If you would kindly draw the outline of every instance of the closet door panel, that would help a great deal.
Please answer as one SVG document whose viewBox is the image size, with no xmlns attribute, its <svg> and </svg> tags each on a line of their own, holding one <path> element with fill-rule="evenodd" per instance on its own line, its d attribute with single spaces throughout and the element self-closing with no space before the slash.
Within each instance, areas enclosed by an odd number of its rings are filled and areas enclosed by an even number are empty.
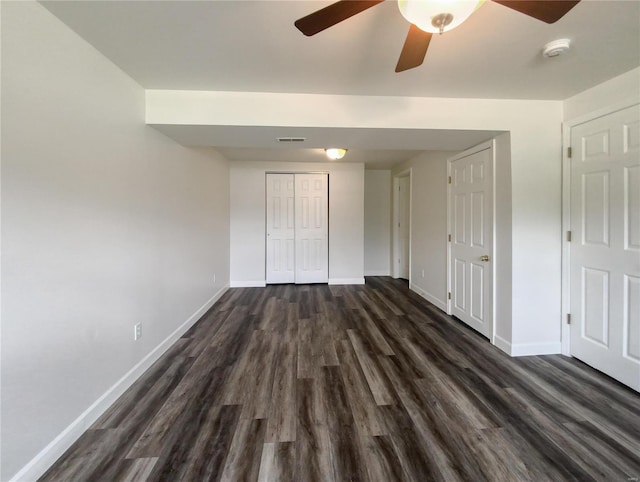
<svg viewBox="0 0 640 482">
<path fill-rule="evenodd" d="M 295 282 L 299 284 L 312 283 L 328 283 L 328 174 L 295 174 Z"/>
</svg>

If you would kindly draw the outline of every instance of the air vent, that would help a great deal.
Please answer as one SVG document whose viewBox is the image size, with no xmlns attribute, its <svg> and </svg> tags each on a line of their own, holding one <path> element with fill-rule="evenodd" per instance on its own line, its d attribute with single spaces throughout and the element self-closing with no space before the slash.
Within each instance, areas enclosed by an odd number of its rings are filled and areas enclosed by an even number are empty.
<svg viewBox="0 0 640 482">
<path fill-rule="evenodd" d="M 278 137 L 277 140 L 279 142 L 286 143 L 303 142 L 307 139 L 303 137 Z"/>
</svg>

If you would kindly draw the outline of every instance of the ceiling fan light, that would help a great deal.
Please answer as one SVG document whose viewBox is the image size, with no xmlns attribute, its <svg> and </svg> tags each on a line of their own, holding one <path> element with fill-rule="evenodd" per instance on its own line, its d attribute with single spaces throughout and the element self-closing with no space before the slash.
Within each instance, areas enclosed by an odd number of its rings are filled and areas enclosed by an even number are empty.
<svg viewBox="0 0 640 482">
<path fill-rule="evenodd" d="M 409 22 L 415 25 L 422 30 L 433 33 L 442 33 L 451 30 L 464 22 L 485 0 L 398 0 L 398 6 L 401 13 Z"/>
<path fill-rule="evenodd" d="M 347 151 L 347 149 L 341 148 L 326 148 L 325 151 L 328 158 L 332 160 L 338 160 L 343 158 Z"/>
</svg>

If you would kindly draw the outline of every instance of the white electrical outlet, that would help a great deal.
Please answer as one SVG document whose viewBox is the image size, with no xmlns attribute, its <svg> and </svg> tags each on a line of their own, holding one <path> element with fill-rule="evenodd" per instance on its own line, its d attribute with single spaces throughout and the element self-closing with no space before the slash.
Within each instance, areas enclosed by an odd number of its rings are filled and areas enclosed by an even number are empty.
<svg viewBox="0 0 640 482">
<path fill-rule="evenodd" d="M 422 273 L 422 278 L 426 277 L 425 276 L 425 272 L 423 268 L 421 275 Z"/>
<path fill-rule="evenodd" d="M 136 323 L 138 324 L 134 325 L 134 341 L 136 341 L 140 339 L 141 337 L 141 323 Z"/>
<path fill-rule="evenodd" d="M 216 275 L 214 272 L 213 277 L 213 282 L 215 285 L 216 281 Z"/>
</svg>

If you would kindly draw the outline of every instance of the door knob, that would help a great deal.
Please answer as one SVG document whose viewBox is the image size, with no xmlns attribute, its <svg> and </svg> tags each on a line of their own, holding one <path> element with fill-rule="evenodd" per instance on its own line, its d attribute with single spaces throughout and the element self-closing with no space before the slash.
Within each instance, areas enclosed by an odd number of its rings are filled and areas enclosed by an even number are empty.
<svg viewBox="0 0 640 482">
<path fill-rule="evenodd" d="M 484 255 L 480 257 L 480 261 L 487 262 L 488 262 L 490 258 L 489 257 L 488 255 Z"/>
</svg>

